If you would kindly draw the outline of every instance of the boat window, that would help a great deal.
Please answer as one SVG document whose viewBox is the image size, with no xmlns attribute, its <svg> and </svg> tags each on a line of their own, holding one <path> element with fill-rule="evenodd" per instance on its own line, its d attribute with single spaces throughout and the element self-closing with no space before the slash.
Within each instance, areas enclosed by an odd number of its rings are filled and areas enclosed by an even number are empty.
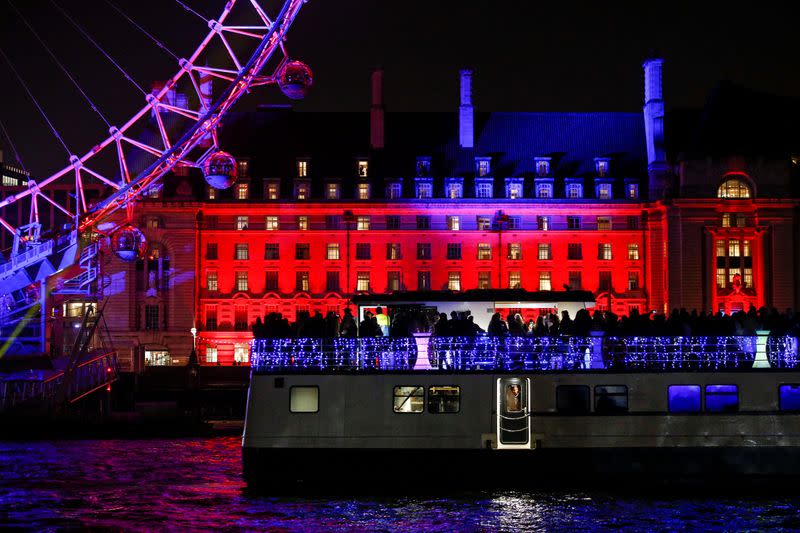
<svg viewBox="0 0 800 533">
<path fill-rule="evenodd" d="M 556 388 L 556 406 L 558 412 L 568 414 L 588 414 L 590 411 L 590 390 L 588 386 L 580 385 L 563 385 Z"/>
<path fill-rule="evenodd" d="M 605 385 L 595 387 L 595 413 L 602 414 L 623 413 L 628 411 L 628 393 L 627 386 L 621 385 L 613 386 Z"/>
<path fill-rule="evenodd" d="M 393 390 L 393 408 L 395 413 L 420 413 L 424 411 L 424 386 L 395 386 Z"/>
<path fill-rule="evenodd" d="M 296 386 L 290 388 L 290 411 L 293 413 L 316 413 L 319 409 L 319 388 L 315 386 Z"/>
<path fill-rule="evenodd" d="M 780 410 L 785 411 L 800 411 L 800 385 L 796 384 L 779 385 L 779 390 Z"/>
<path fill-rule="evenodd" d="M 523 408 L 521 400 L 521 388 L 519 384 L 507 384 L 505 387 L 505 399 L 506 411 L 512 413 L 517 412 L 521 412 Z"/>
<path fill-rule="evenodd" d="M 700 412 L 701 408 L 701 387 L 698 385 L 670 385 L 668 388 L 668 395 L 669 411 L 676 413 L 691 413 Z"/>
<path fill-rule="evenodd" d="M 738 385 L 707 385 L 705 389 L 705 408 L 707 412 L 735 412 L 739 410 Z"/>
<path fill-rule="evenodd" d="M 428 388 L 428 413 L 458 413 L 460 410 L 460 387 L 456 386 L 433 386 Z"/>
</svg>

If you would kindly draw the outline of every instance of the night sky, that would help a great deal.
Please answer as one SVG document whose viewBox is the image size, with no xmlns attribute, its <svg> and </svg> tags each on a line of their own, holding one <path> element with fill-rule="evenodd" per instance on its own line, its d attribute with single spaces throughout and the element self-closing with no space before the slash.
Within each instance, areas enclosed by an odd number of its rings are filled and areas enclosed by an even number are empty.
<svg viewBox="0 0 800 533">
<path fill-rule="evenodd" d="M 478 110 L 535 111 L 632 111 L 641 109 L 641 61 L 654 49 L 665 58 L 665 90 L 667 109 L 702 106 L 711 88 L 723 78 L 757 89 L 790 96 L 800 94 L 800 77 L 797 70 L 796 7 L 787 9 L 786 3 L 757 2 L 739 10 L 734 2 L 573 2 L 430 0 L 311 0 L 304 6 L 287 42 L 292 55 L 307 62 L 315 72 L 315 89 L 306 101 L 297 104 L 297 110 L 348 111 L 369 109 L 369 69 L 381 65 L 385 70 L 385 101 L 389 111 L 434 111 L 457 109 L 457 71 L 467 65 L 475 70 L 474 100 Z M 107 128 L 91 111 L 5 0 L 0 0 L 0 46 L 11 58 L 73 151 L 81 154 L 106 135 Z M 50 0 L 12 0 L 114 124 L 124 122 L 142 103 L 142 96 L 60 16 Z M 148 90 L 152 80 L 168 78 L 176 69 L 170 56 L 157 48 L 101 0 L 57 0 Z M 4 61 L 0 60 L 2 105 L 0 115 L 28 166 L 37 174 L 48 174 L 64 164 L 66 155 L 51 134 Z M 181 57 L 189 55 L 206 31 L 204 23 L 170 0 L 114 0 L 121 8 Z M 288 102 L 277 90 L 267 88 L 241 104 L 240 109 L 267 102 Z M 216 17 L 224 0 L 185 0 L 209 19 Z M 0 143 L 11 160 L 5 138 Z M 277 2 L 262 2 L 271 5 L 275 13 Z"/>
</svg>

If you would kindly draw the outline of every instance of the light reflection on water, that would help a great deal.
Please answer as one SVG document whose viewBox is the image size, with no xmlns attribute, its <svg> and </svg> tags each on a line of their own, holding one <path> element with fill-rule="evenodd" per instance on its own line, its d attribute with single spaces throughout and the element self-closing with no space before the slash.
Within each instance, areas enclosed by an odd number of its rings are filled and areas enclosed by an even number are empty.
<svg viewBox="0 0 800 533">
<path fill-rule="evenodd" d="M 0 442 L 0 525 L 36 530 L 87 528 L 138 530 L 169 529 L 186 530 L 232 529 L 298 531 L 529 531 L 563 529 L 592 531 L 605 530 L 683 530 L 800 529 L 800 501 L 790 497 L 736 498 L 699 494 L 689 498 L 589 492 L 478 492 L 417 496 L 274 498 L 247 492 L 241 479 L 240 438 L 223 437 L 211 439 L 66 441 L 13 443 Z"/>
</svg>

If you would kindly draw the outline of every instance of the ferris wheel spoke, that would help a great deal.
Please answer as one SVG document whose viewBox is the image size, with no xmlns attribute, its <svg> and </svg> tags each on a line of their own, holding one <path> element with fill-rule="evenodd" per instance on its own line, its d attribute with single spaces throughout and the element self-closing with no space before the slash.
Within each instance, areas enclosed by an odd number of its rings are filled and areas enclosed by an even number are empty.
<svg viewBox="0 0 800 533">
<path fill-rule="evenodd" d="M 132 145 L 159 158 L 163 156 L 165 152 L 156 148 L 126 136 L 123 136 L 122 139 Z"/>
<path fill-rule="evenodd" d="M 172 146 L 168 135 L 162 119 L 160 110 L 158 109 L 158 105 L 154 105 L 154 113 L 155 117 L 162 140 L 163 145 L 165 151 L 168 151 Z"/>
<path fill-rule="evenodd" d="M 94 177 L 98 179 L 104 183 L 117 190 L 118 190 L 122 187 L 119 184 L 107 178 L 83 165 L 82 170 Z"/>
<path fill-rule="evenodd" d="M 255 33 L 251 30 L 260 30 L 265 32 L 269 29 L 261 26 L 226 26 L 221 28 L 223 32 L 224 31 L 235 34 L 253 38 L 255 39 L 262 40 L 267 33 Z"/>
<path fill-rule="evenodd" d="M 68 217 L 74 217 L 74 214 L 69 211 L 58 203 L 45 194 L 40 192 L 38 195 L 54 207 L 59 210 L 63 213 Z"/>
<path fill-rule="evenodd" d="M 223 44 L 236 69 L 237 74 L 242 71 L 242 67 L 228 40 L 225 36 L 223 32 L 223 27 L 214 21 L 214 25 L 212 28 L 217 34 L 219 38 Z"/>
<path fill-rule="evenodd" d="M 272 27 L 273 23 L 269 18 L 261 7 L 256 0 L 250 0 L 251 4 L 258 15 L 266 26 L 270 28 Z"/>
<path fill-rule="evenodd" d="M 211 76 L 226 80 L 226 81 L 233 82 L 238 74 L 238 72 L 229 69 L 225 69 L 209 67 L 205 67 L 195 66 L 194 70 L 207 74 Z"/>
<path fill-rule="evenodd" d="M 129 183 L 131 181 L 130 174 L 122 145 L 120 136 L 118 134 L 115 138 L 115 143 L 117 154 L 120 173 L 125 183 Z"/>
<path fill-rule="evenodd" d="M 158 105 L 158 109 L 163 109 L 183 116 L 190 119 L 197 121 L 200 117 L 200 113 L 196 111 L 175 106 L 167 104 L 159 103 Z"/>
</svg>

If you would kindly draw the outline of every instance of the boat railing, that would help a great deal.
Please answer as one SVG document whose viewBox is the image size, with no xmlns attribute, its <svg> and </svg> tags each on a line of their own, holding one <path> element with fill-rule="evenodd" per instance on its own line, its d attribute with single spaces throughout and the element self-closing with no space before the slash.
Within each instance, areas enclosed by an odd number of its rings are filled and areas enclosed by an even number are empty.
<svg viewBox="0 0 800 533">
<path fill-rule="evenodd" d="M 656 371 L 729 370 L 756 368 L 800 369 L 797 338 L 789 336 L 724 336 L 638 337 L 604 336 L 600 333 L 589 337 L 566 336 L 542 337 L 508 336 L 444 337 L 307 338 L 254 339 L 251 348 L 251 365 L 254 372 L 371 371 L 453 370 L 464 371 L 576 371 L 589 370 Z"/>
</svg>

